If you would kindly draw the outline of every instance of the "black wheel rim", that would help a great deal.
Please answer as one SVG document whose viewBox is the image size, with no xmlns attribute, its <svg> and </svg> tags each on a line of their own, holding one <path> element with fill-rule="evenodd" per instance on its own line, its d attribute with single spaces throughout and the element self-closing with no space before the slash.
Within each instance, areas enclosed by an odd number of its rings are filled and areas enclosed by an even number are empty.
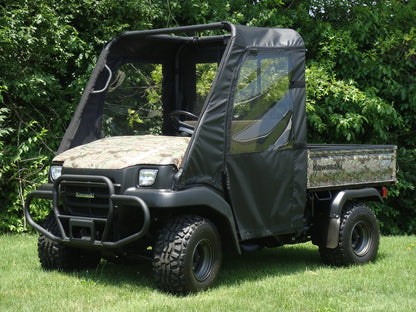
<svg viewBox="0 0 416 312">
<path fill-rule="evenodd" d="M 214 261 L 214 251 L 213 247 L 211 243 L 208 239 L 201 239 L 195 246 L 193 253 L 193 273 L 196 279 L 201 282 L 207 279 L 210 274 L 211 273 Z"/>
<path fill-rule="evenodd" d="M 370 248 L 372 240 L 371 233 L 369 226 L 364 221 L 360 221 L 356 223 L 355 223 L 352 229 L 351 235 L 351 239 L 352 249 L 356 256 L 363 256 L 367 253 Z"/>
</svg>

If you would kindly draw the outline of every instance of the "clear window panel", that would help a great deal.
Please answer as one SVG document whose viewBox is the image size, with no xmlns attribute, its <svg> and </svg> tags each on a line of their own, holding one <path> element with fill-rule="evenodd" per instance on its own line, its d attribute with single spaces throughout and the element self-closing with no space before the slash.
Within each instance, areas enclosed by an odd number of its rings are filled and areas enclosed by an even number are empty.
<svg viewBox="0 0 416 312">
<path fill-rule="evenodd" d="M 248 57 L 241 68 L 236 91 L 234 102 L 231 136 L 231 153 L 236 153 L 259 152 L 269 149 L 276 149 L 289 143 L 291 134 L 293 101 L 289 91 L 290 73 L 290 61 L 288 56 L 279 56 L 264 54 L 256 54 Z"/>
<path fill-rule="evenodd" d="M 124 63 L 117 71 L 114 75 L 106 93 L 102 123 L 102 137 L 126 135 L 151 134 L 160 134 L 162 123 L 162 103 L 161 99 L 162 87 L 162 65 L 156 64 Z"/>
</svg>

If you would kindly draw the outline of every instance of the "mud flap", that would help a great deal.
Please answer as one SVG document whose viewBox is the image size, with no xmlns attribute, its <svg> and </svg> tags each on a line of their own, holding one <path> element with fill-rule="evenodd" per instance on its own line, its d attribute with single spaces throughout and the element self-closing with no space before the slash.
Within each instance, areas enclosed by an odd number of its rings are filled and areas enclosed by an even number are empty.
<svg viewBox="0 0 416 312">
<path fill-rule="evenodd" d="M 326 248 L 335 248 L 338 246 L 339 238 L 340 219 L 339 217 L 337 218 L 331 218 L 329 219 L 327 236 L 326 243 Z"/>
</svg>

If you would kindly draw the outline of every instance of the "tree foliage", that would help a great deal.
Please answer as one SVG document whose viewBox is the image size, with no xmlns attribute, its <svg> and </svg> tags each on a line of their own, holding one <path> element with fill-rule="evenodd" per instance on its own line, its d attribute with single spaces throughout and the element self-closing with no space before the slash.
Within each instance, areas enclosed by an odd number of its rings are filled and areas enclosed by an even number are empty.
<svg viewBox="0 0 416 312">
<path fill-rule="evenodd" d="M 398 185 L 393 189 L 389 200 L 375 208 L 385 233 L 416 233 L 416 196 L 414 192 L 416 165 L 414 159 L 416 155 L 416 77 L 416 2 L 403 0 L 356 0 L 352 1 L 330 0 L 264 0 L 260 1 L 238 0 L 66 0 L 5 0 L 0 3 L 0 231 L 21 231 L 25 229 L 22 206 L 25 194 L 44 181 L 48 164 L 62 137 L 99 53 L 106 41 L 124 30 L 134 30 L 228 20 L 234 23 L 256 26 L 287 27 L 296 29 L 303 36 L 307 49 L 307 80 L 308 140 L 312 142 L 397 144 L 400 169 Z"/>
</svg>

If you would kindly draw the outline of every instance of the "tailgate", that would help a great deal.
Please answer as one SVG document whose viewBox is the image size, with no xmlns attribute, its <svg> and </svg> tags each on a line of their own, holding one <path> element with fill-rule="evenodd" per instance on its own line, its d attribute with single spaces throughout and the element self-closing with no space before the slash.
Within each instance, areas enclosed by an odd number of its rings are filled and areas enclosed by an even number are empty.
<svg viewBox="0 0 416 312">
<path fill-rule="evenodd" d="M 344 186 L 373 185 L 389 183 L 396 181 L 396 146 L 374 145 L 308 145 L 308 152 L 307 189 L 330 188 Z"/>
</svg>

